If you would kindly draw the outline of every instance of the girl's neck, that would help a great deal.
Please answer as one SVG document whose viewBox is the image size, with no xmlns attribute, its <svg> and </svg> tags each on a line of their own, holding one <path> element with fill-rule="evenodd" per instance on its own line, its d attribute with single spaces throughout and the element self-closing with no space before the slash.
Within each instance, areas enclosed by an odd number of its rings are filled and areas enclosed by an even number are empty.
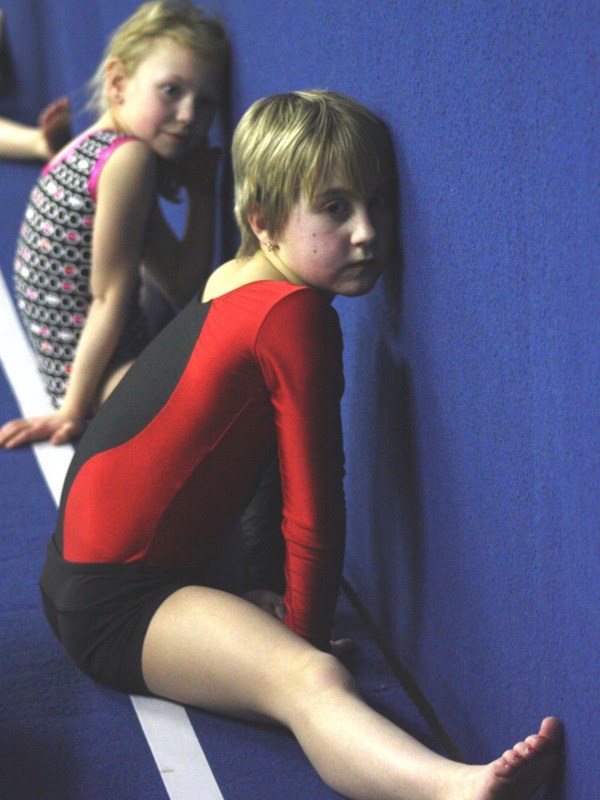
<svg viewBox="0 0 600 800">
<path fill-rule="evenodd" d="M 286 277 L 277 270 L 259 250 L 249 259 L 242 259 L 236 258 L 226 263 L 213 272 L 207 282 L 203 296 L 205 302 L 247 284 L 263 280 L 272 281 L 287 281 Z"/>
<path fill-rule="evenodd" d="M 97 129 L 111 129 L 123 134 L 129 134 L 131 133 L 123 123 L 119 120 L 118 116 L 113 109 L 110 108 L 102 114 L 93 127 Z"/>
</svg>

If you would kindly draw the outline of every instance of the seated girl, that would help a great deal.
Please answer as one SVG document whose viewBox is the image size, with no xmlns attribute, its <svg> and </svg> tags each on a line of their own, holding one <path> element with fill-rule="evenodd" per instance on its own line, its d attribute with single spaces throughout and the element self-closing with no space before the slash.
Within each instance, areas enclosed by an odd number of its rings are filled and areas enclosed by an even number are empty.
<svg viewBox="0 0 600 800">
<path fill-rule="evenodd" d="M 562 728 L 556 718 L 545 718 L 539 731 L 486 766 L 457 764 L 429 750 L 364 703 L 349 672 L 336 656 L 341 645 L 330 637 L 343 560 L 345 535 L 344 468 L 340 400 L 343 389 L 341 332 L 332 298 L 362 296 L 374 286 L 390 257 L 393 217 L 389 202 L 392 155 L 387 131 L 364 107 L 347 97 L 323 90 L 279 95 L 255 102 L 239 123 L 233 141 L 236 212 L 243 239 L 237 257 L 216 270 L 206 287 L 146 349 L 90 424 L 72 461 L 41 580 L 43 601 L 50 625 L 78 667 L 100 683 L 120 691 L 152 695 L 251 720 L 269 720 L 288 726 L 323 779 L 339 793 L 355 800 L 523 800 L 551 776 L 557 761 Z M 253 493 L 275 446 L 279 454 L 283 501 L 282 531 L 285 542 L 285 611 L 282 620 L 242 598 L 204 585 L 203 572 Z"/>
</svg>

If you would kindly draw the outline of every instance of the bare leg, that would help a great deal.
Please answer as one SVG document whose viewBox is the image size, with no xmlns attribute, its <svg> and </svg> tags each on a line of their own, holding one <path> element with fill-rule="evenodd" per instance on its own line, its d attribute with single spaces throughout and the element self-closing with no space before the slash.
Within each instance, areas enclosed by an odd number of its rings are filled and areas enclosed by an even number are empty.
<svg viewBox="0 0 600 800">
<path fill-rule="evenodd" d="M 50 105 L 41 113 L 38 126 L 29 126 L 4 118 L 0 118 L 0 157 L 15 160 L 39 160 L 46 161 L 67 143 L 71 137 L 71 120 L 68 98 L 61 98 Z"/>
<path fill-rule="evenodd" d="M 121 365 L 113 371 L 109 373 L 103 382 L 100 388 L 99 395 L 98 407 L 105 402 L 108 397 L 120 382 L 132 365 L 134 361 L 128 361 Z"/>
<path fill-rule="evenodd" d="M 546 728 L 547 737 L 520 760 L 509 750 L 500 761 L 486 767 L 473 767 L 457 764 L 434 753 L 367 706 L 360 697 L 351 676 L 335 657 L 319 652 L 266 613 L 235 596 L 201 587 L 187 587 L 170 596 L 155 614 L 145 639 L 142 662 L 146 683 L 154 694 L 207 709 L 250 719 L 267 719 L 281 723 L 291 730 L 319 774 L 330 786 L 353 800 L 526 800 L 537 785 L 547 780 L 556 761 L 548 756 L 557 744 L 558 734 Z"/>
</svg>

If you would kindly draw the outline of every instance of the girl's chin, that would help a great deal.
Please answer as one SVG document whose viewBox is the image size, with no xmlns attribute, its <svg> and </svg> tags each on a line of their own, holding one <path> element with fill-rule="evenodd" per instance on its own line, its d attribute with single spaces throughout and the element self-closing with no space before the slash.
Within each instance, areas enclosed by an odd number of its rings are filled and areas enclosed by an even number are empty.
<svg viewBox="0 0 600 800">
<path fill-rule="evenodd" d="M 359 280 L 350 281 L 340 287 L 335 293 L 345 297 L 358 297 L 368 294 L 374 287 L 380 277 L 380 273 L 376 275 Z"/>
</svg>

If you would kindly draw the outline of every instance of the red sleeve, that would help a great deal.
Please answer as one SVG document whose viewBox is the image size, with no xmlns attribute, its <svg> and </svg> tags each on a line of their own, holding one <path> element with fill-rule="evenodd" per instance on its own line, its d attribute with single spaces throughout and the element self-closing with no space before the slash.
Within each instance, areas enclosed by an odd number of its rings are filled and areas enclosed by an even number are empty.
<svg viewBox="0 0 600 800">
<path fill-rule="evenodd" d="M 286 544 L 286 625 L 321 648 L 328 648 L 343 562 L 345 528 L 345 508 L 343 488 L 344 461 L 340 412 L 340 402 L 343 386 L 341 333 L 337 314 L 325 297 L 314 289 L 302 289 L 287 295 L 270 310 L 257 337 L 256 351 L 275 412 L 283 493 L 283 534 Z"/>
</svg>

